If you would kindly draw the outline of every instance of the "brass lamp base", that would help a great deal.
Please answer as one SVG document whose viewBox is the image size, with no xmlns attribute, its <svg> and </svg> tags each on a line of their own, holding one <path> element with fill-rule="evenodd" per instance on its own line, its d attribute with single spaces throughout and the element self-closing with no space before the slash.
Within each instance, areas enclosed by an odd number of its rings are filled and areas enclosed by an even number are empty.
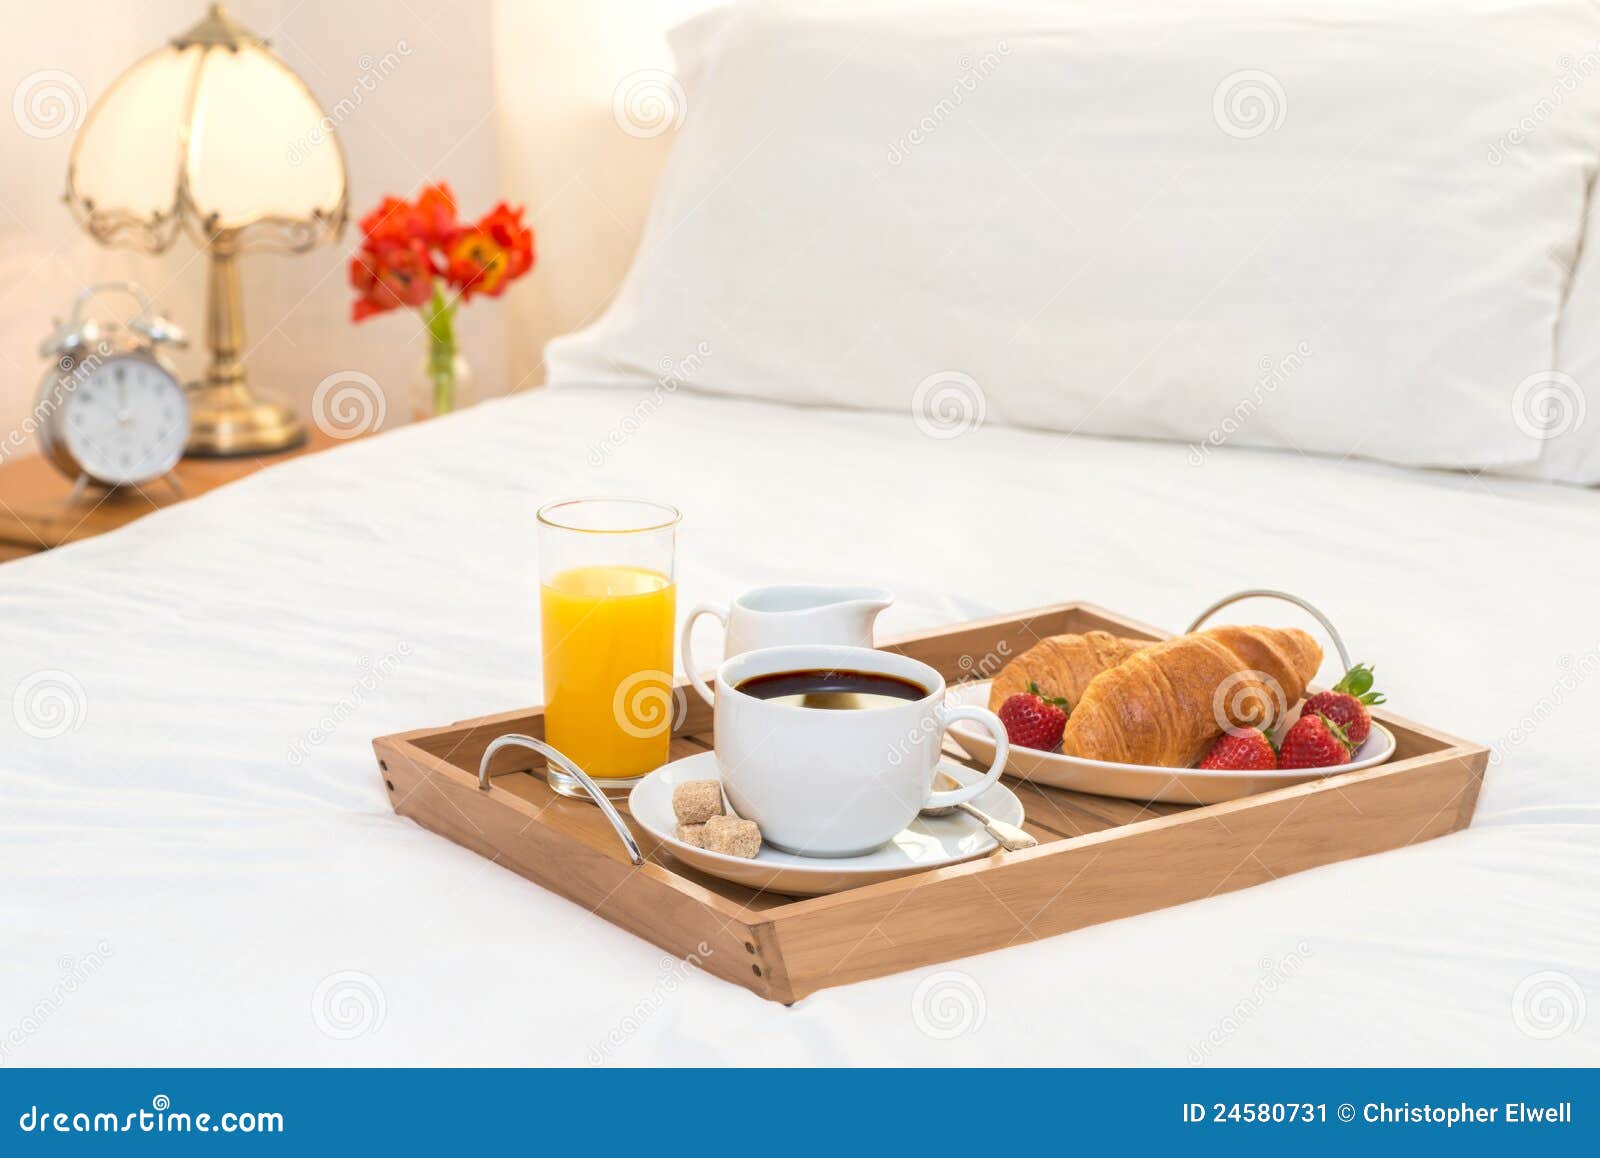
<svg viewBox="0 0 1600 1158">
<path fill-rule="evenodd" d="M 306 441 L 306 429 L 290 407 L 281 403 L 257 398 L 242 386 L 201 386 L 191 395 L 191 431 L 186 453 L 193 457 L 231 457 L 279 452 L 297 447 Z"/>
<path fill-rule="evenodd" d="M 242 300 L 236 261 L 236 237 L 228 232 L 211 238 L 211 266 L 208 290 L 207 331 L 213 359 L 205 380 L 190 389 L 191 430 L 186 454 L 196 457 L 231 457 L 281 452 L 303 444 L 307 430 L 287 405 L 258 397 L 247 387 L 243 357 L 245 347 Z"/>
</svg>

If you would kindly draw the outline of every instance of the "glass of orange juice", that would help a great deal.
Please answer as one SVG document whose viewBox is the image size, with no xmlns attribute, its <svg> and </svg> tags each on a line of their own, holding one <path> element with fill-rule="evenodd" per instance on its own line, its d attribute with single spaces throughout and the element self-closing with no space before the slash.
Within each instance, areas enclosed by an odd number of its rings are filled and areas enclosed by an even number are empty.
<svg viewBox="0 0 1600 1158">
<path fill-rule="evenodd" d="M 543 658 L 545 740 L 570 758 L 608 793 L 628 790 L 642 775 L 667 762 L 674 714 L 673 692 L 675 591 L 674 580 L 675 535 L 680 513 L 670 506 L 637 499 L 585 498 L 552 503 L 538 510 Z M 546 773 L 553 789 L 571 797 L 588 795 L 574 779 L 551 766 Z"/>
</svg>

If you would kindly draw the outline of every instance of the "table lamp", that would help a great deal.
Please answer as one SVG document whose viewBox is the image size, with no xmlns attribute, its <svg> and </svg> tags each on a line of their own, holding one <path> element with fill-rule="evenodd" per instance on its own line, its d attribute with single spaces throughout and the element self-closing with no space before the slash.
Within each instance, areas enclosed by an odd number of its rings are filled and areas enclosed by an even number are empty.
<svg viewBox="0 0 1600 1158">
<path fill-rule="evenodd" d="M 124 72 L 92 107 L 71 149 L 66 198 L 81 226 L 101 244 L 123 244 L 154 254 L 166 251 L 182 230 L 210 252 L 206 330 L 212 359 L 204 380 L 192 387 L 190 454 L 208 456 L 257 454 L 290 448 L 304 440 L 306 430 L 289 406 L 256 396 L 246 384 L 243 309 L 236 258 L 250 248 L 297 254 L 340 236 L 349 213 L 344 159 L 330 121 L 302 80 L 268 50 L 267 42 L 242 28 L 215 4 L 198 23 Z"/>
</svg>

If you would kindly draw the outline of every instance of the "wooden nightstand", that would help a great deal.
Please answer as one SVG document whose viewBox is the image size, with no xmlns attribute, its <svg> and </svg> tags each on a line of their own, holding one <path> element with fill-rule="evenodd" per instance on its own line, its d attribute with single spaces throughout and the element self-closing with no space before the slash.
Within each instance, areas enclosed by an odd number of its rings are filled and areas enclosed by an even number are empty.
<svg viewBox="0 0 1600 1158">
<path fill-rule="evenodd" d="M 113 530 L 154 511 L 214 489 L 266 467 L 299 456 L 324 450 L 350 440 L 335 439 L 313 427 L 305 445 L 279 454 L 223 459 L 183 459 L 174 471 L 183 492 L 180 497 L 164 480 L 108 492 L 92 487 L 74 504 L 68 504 L 73 484 L 39 454 L 27 455 L 0 464 L 0 563 Z"/>
</svg>

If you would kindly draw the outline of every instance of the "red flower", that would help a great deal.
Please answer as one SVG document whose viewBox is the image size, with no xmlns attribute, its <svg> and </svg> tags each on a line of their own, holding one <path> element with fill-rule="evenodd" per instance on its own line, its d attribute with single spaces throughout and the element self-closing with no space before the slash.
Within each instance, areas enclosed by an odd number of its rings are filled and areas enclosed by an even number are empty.
<svg viewBox="0 0 1600 1158">
<path fill-rule="evenodd" d="M 463 298 L 468 299 L 479 293 L 499 297 L 507 283 L 530 270 L 535 261 L 533 232 L 522 223 L 522 207 L 514 209 L 501 202 L 475 225 L 458 231 L 446 248 L 446 276 L 460 291 Z"/>
<path fill-rule="evenodd" d="M 418 197 L 414 209 L 419 236 L 430 246 L 444 246 L 458 228 L 456 202 L 448 184 L 442 182 L 424 188 Z"/>
<path fill-rule="evenodd" d="M 350 279 L 359 296 L 352 306 L 352 320 L 356 321 L 403 306 L 418 307 L 428 302 L 436 272 L 427 246 L 420 239 L 407 242 L 388 242 L 364 246 L 351 261 Z"/>
<path fill-rule="evenodd" d="M 480 293 L 499 297 L 507 283 L 529 271 L 535 262 L 533 231 L 522 222 L 523 210 L 500 203 L 474 225 L 460 226 L 454 196 L 447 183 L 424 186 L 414 202 L 386 196 L 375 209 L 360 220 L 363 242 L 350 264 L 350 281 L 358 296 L 352 307 L 352 319 L 356 321 L 403 306 L 415 308 L 425 306 L 432 296 L 436 279 L 444 278 L 466 299 Z"/>
<path fill-rule="evenodd" d="M 514 280 L 529 271 L 535 263 L 534 233 L 522 221 L 524 209 L 519 206 L 514 209 L 501 202 L 478 223 L 508 254 L 509 264 L 505 280 Z"/>
<path fill-rule="evenodd" d="M 360 220 L 359 224 L 363 234 L 364 245 L 370 246 L 408 242 L 415 235 L 417 220 L 416 211 L 409 203 L 401 199 L 385 196 L 376 208 Z"/>
</svg>

